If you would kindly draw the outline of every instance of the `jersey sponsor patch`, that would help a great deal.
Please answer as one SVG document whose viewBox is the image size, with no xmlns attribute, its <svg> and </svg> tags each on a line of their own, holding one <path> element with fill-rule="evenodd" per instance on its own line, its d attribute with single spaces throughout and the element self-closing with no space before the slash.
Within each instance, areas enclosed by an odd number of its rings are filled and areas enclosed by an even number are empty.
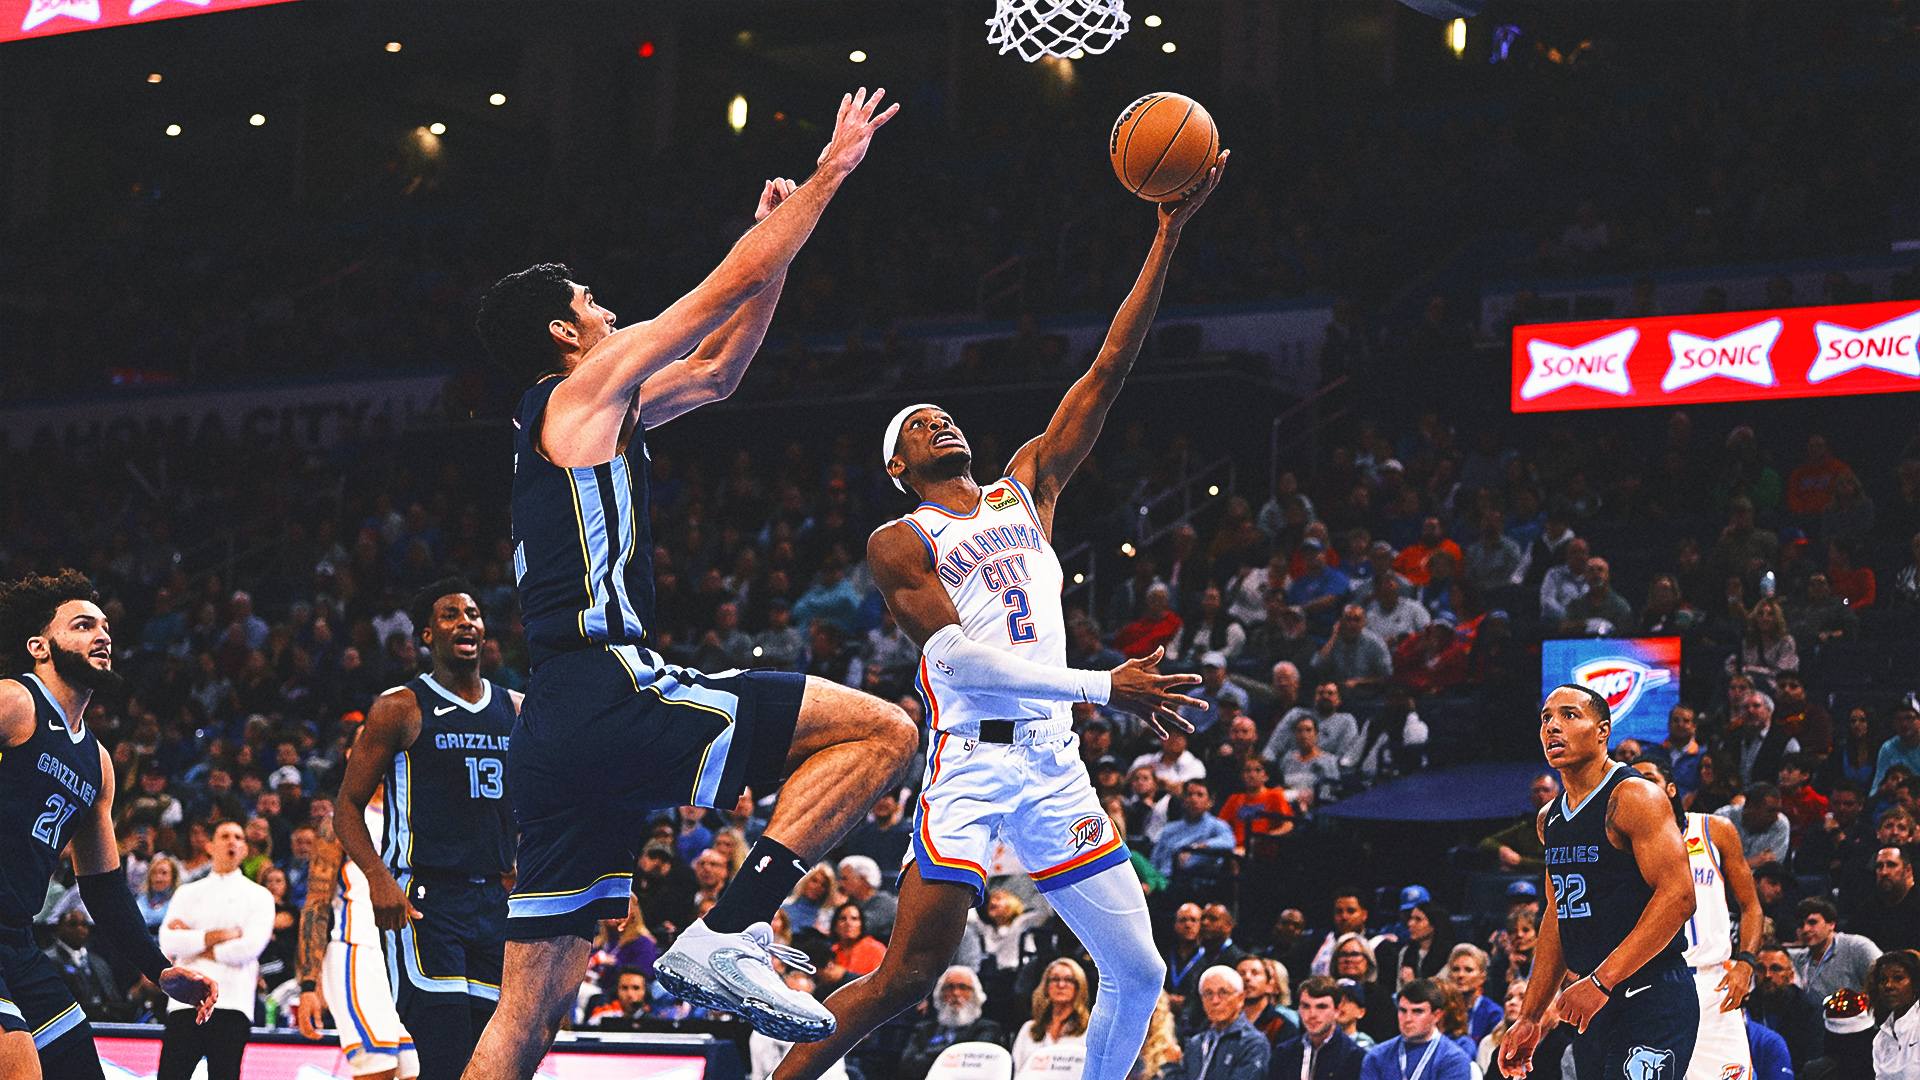
<svg viewBox="0 0 1920 1080">
<path fill-rule="evenodd" d="M 992 510 L 1006 510 L 1018 503 L 1018 496 L 1011 490 L 1007 488 L 998 488 L 988 492 L 984 497 L 987 504 Z"/>
<path fill-rule="evenodd" d="M 1104 815 L 1089 814 L 1076 819 L 1069 827 L 1071 838 L 1076 852 L 1095 848 L 1100 844 L 1104 835 L 1107 819 Z"/>
<path fill-rule="evenodd" d="M 1688 836 L 1686 840 L 1686 849 L 1689 856 L 1700 855 L 1705 855 L 1707 851 L 1706 841 L 1700 837 Z"/>
</svg>

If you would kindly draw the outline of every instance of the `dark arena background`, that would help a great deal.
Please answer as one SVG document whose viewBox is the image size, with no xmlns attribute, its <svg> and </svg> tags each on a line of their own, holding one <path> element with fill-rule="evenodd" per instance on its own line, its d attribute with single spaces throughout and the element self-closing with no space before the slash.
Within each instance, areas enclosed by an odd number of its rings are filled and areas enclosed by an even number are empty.
<svg viewBox="0 0 1920 1080">
<path fill-rule="evenodd" d="M 1902 1 L 1488 2 L 1434 15 L 1391 0 L 1127 0 L 1128 32 L 1103 53 L 1025 61 L 986 40 L 993 2 L 0 0 L 0 581 L 76 567 L 98 589 L 126 692 L 95 697 L 85 720 L 114 758 L 119 845 L 136 883 L 163 857 L 202 867 L 195 824 L 236 815 L 284 917 L 263 959 L 247 1078 L 351 1076 L 337 1043 L 297 1034 L 294 922 L 307 882 L 300 827 L 330 813 L 348 749 L 374 699 L 428 662 L 406 606 L 416 589 L 453 573 L 474 582 L 489 631 L 480 670 L 504 689 L 528 685 L 508 511 L 517 379 L 490 365 L 473 324 L 489 285 L 535 262 L 563 262 L 623 324 L 649 319 L 701 281 L 749 226 L 765 179 L 809 176 L 843 92 L 881 86 L 901 105 L 793 264 L 764 346 L 731 396 L 649 433 L 656 606 L 649 646 L 676 664 L 804 670 L 900 702 L 918 719 L 917 650 L 886 615 L 865 558 L 868 534 L 914 507 L 887 482 L 876 438 L 896 409 L 935 400 L 968 432 L 977 478 L 996 477 L 1089 365 L 1154 236 L 1156 211 L 1117 181 L 1105 151 L 1115 116 L 1148 91 L 1186 93 L 1210 109 L 1232 165 L 1183 237 L 1153 330 L 1096 446 L 1057 504 L 1070 665 L 1101 670 L 1165 646 L 1164 671 L 1200 671 L 1210 709 L 1183 750 L 1128 714 L 1080 706 L 1081 753 L 1101 792 L 1119 795 L 1160 941 L 1178 969 L 1191 950 L 1182 904 L 1207 908 L 1201 948 L 1261 959 L 1280 1015 L 1335 927 L 1335 898 L 1360 896 L 1374 953 L 1364 1033 L 1391 1038 L 1398 951 L 1416 900 L 1441 946 L 1479 944 L 1491 1002 L 1530 965 L 1539 856 L 1542 691 L 1577 680 L 1609 698 L 1616 758 L 1665 761 L 1689 810 L 1734 808 L 1774 938 L 1797 944 L 1805 898 L 1836 903 L 1845 932 L 1912 949 L 1920 917 L 1888 938 L 1872 903 L 1916 904 L 1875 871 L 1876 851 L 1920 840 L 1920 410 L 1920 5 Z M 643 947 L 608 930 L 543 1077 L 765 1077 L 782 1047 L 663 993 L 623 1009 L 616 971 L 650 966 L 699 896 L 716 892 L 765 825 L 776 798 L 658 818 L 671 868 L 640 881 Z M 163 1004 L 132 967 L 97 941 L 88 966 L 70 865 L 54 881 L 35 933 L 67 971 L 113 1077 L 155 1074 Z M 993 879 L 1017 903 L 979 910 L 959 961 L 977 970 L 997 1042 L 1012 1044 L 1053 959 L 1086 955 L 1008 855 Z M 844 1062 L 862 1080 L 982 1075 L 938 1058 L 932 1002 L 875 1031 Z M 833 856 L 871 856 L 892 889 L 924 777 L 921 761 Z M 808 879 L 784 929 L 830 973 L 851 953 L 828 923 L 843 886 Z M 1232 851 L 1155 851 L 1162 828 L 1214 816 L 1236 833 Z M 1247 758 L 1266 758 L 1279 799 L 1245 791 Z M 1817 1003 L 1792 1064 L 1822 1058 Z M 1196 998 L 1171 1013 L 1180 1039 L 1207 1025 Z M 1312 757 L 1294 739 L 1301 716 L 1319 724 Z"/>
</svg>

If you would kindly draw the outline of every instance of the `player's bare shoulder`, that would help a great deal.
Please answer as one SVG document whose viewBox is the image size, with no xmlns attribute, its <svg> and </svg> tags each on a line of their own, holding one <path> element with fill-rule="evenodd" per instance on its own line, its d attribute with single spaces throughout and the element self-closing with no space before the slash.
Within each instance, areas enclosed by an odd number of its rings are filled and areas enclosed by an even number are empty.
<svg viewBox="0 0 1920 1080">
<path fill-rule="evenodd" d="M 1557 797 L 1541 808 L 1536 813 L 1536 831 L 1541 841 L 1545 843 L 1545 829 L 1557 811 L 1558 798 Z"/>
<path fill-rule="evenodd" d="M 1620 850 L 1631 850 L 1635 838 L 1660 832 L 1663 827 L 1677 830 L 1670 801 L 1653 783 L 1635 773 L 1625 782 L 1616 784 L 1609 796 L 1606 817 L 1607 833 L 1610 841 Z"/>
<path fill-rule="evenodd" d="M 408 747 L 419 734 L 422 726 L 422 711 L 417 695 L 410 687 L 404 685 L 389 689 L 377 697 L 369 709 L 366 724 L 361 737 L 388 743 L 396 750 Z"/>
<path fill-rule="evenodd" d="M 36 715 L 35 704 L 31 693 L 23 683 L 15 680 L 0 681 L 0 747 L 10 747 L 22 744 L 31 737 Z"/>
<path fill-rule="evenodd" d="M 867 542 L 869 560 L 877 577 L 886 576 L 909 575 L 918 570 L 931 570 L 932 556 L 920 534 L 906 517 L 902 517 L 882 524 L 871 533 Z"/>
</svg>

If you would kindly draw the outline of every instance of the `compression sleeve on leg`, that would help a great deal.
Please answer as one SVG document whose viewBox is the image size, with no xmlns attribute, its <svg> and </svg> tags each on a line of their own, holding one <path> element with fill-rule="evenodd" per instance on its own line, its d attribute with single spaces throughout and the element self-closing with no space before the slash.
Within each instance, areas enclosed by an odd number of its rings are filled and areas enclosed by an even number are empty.
<svg viewBox="0 0 1920 1080">
<path fill-rule="evenodd" d="M 103 873 L 79 876 L 78 883 L 88 913 L 110 943 L 144 975 L 157 986 L 161 980 L 161 974 L 171 964 L 155 943 L 137 906 L 126 878 L 124 865 Z"/>
<path fill-rule="evenodd" d="M 923 654 L 942 671 L 951 686 L 963 693 L 981 693 L 1046 700 L 1106 704 L 1111 694 L 1111 673 L 1104 671 L 1091 671 L 1041 664 L 966 638 L 958 624 L 949 623 L 933 634 L 923 646 Z"/>
<path fill-rule="evenodd" d="M 1084 945 L 1098 969 L 1099 989 L 1086 1034 L 1087 1055 L 1084 1080 L 1123 1080 L 1136 1061 L 1160 995 L 1166 967 L 1155 946 L 1144 897 L 1138 877 L 1129 863 L 1120 863 L 1084 879 L 1048 892 L 1045 896 Z"/>
</svg>

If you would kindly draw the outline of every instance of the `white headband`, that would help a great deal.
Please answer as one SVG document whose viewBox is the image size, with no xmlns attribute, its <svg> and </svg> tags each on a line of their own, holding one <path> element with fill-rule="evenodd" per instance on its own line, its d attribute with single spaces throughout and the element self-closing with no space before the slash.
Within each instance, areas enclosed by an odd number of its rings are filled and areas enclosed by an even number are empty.
<svg viewBox="0 0 1920 1080">
<path fill-rule="evenodd" d="M 923 409 L 940 409 L 937 405 L 923 403 L 907 406 L 894 415 L 883 434 L 883 447 L 882 454 L 883 470 L 896 452 L 903 423 L 912 414 Z M 905 494 L 907 489 L 899 477 L 890 477 L 895 487 Z"/>
</svg>

